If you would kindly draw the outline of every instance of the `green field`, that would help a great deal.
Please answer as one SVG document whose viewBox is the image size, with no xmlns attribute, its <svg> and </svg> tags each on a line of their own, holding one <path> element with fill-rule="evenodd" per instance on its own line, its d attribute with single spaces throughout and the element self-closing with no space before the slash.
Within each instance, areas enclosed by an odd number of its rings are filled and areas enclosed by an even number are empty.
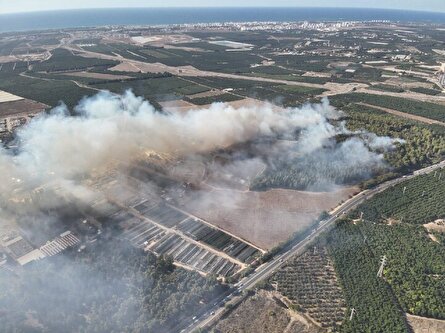
<svg viewBox="0 0 445 333">
<path fill-rule="evenodd" d="M 90 96 L 96 94 L 96 91 L 81 87 L 70 81 L 59 80 L 59 81 L 30 78 L 17 75 L 19 73 L 11 74 L 12 73 L 7 74 L 2 71 L 0 74 L 0 90 L 4 90 L 22 97 L 35 100 L 46 104 L 50 106 L 57 106 L 61 101 L 71 108 L 77 104 L 84 96 Z"/>
<path fill-rule="evenodd" d="M 397 333 L 408 332 L 408 327 L 401 312 L 401 306 L 394 297 L 392 290 L 383 279 L 377 278 L 376 274 L 379 266 L 380 253 L 374 254 L 371 247 L 366 244 L 359 227 L 348 222 L 344 221 L 337 224 L 335 228 L 327 235 L 327 243 L 329 252 L 333 260 L 335 269 L 342 287 L 348 308 L 347 313 L 348 315 L 353 307 L 357 312 L 352 321 L 345 319 L 339 331 L 345 333 L 368 332 L 386 332 Z"/>
<path fill-rule="evenodd" d="M 110 60 L 106 60 L 94 58 L 87 58 L 79 56 L 73 55 L 70 51 L 63 49 L 55 49 L 52 53 L 52 57 L 44 62 L 37 63 L 33 65 L 33 70 L 38 72 L 39 71 L 51 72 L 55 71 L 74 70 L 84 69 L 92 67 L 107 67 L 114 66 L 118 64 L 118 62 Z"/>
<path fill-rule="evenodd" d="M 372 85 L 370 88 L 371 90 L 384 91 L 399 93 L 401 93 L 405 91 L 403 88 L 396 86 L 384 84 L 379 84 L 377 85 Z"/>
<path fill-rule="evenodd" d="M 411 91 L 423 94 L 432 95 L 438 95 L 442 93 L 442 91 L 438 89 L 433 89 L 421 87 L 415 87 L 417 88 L 412 88 L 410 89 Z"/>
<path fill-rule="evenodd" d="M 187 97 L 183 99 L 196 105 L 205 105 L 210 104 L 216 102 L 229 102 L 239 100 L 243 98 L 236 95 L 226 93 L 218 95 L 195 98 L 189 98 Z"/>
<path fill-rule="evenodd" d="M 244 80 L 239 80 L 211 77 L 189 77 L 188 79 L 194 82 L 198 83 L 218 89 L 226 89 L 231 88 L 235 94 L 271 102 L 286 107 L 294 107 L 302 104 L 308 101 L 317 95 L 323 93 L 326 89 L 289 85 L 258 81 Z"/>
<path fill-rule="evenodd" d="M 391 225 L 375 224 L 368 222 L 360 222 L 353 224 L 349 221 L 340 221 L 327 237 L 328 246 L 338 275 L 341 281 L 349 309 L 356 308 L 357 316 L 351 321 L 345 319 L 340 332 L 409 332 L 405 323 L 401 310 L 412 314 L 440 319 L 445 318 L 445 294 L 443 288 L 445 268 L 445 249 L 443 244 L 438 244 L 432 241 L 423 227 L 408 225 Z M 380 263 L 380 259 L 385 254 L 387 258 L 387 263 L 383 272 L 383 278 L 378 278 L 377 273 Z"/>
<path fill-rule="evenodd" d="M 167 77 L 162 77 L 145 79 L 129 81 L 119 82 L 98 83 L 94 85 L 95 88 L 107 90 L 116 93 L 121 93 L 128 89 L 132 89 L 135 94 L 144 97 L 149 100 L 154 100 L 159 101 L 180 99 L 185 95 L 196 93 L 209 90 L 206 88 L 201 86 L 174 76 L 169 76 Z"/>
<path fill-rule="evenodd" d="M 346 105 L 350 103 L 362 102 L 373 105 L 392 109 L 411 114 L 445 122 L 445 106 L 427 102 L 423 102 L 404 98 L 389 96 L 368 94 L 366 93 L 356 93 L 352 94 L 337 95 L 334 99 L 338 105 Z"/>
<path fill-rule="evenodd" d="M 378 193 L 371 199 L 360 206 L 360 210 L 364 213 L 364 218 L 373 221 L 382 221 L 389 219 L 401 220 L 405 223 L 420 224 L 428 223 L 440 218 L 445 218 L 445 169 L 439 169 L 438 171 L 425 175 L 419 176 L 392 187 L 382 193 Z M 405 194 L 403 192 L 405 187 Z"/>
<path fill-rule="evenodd" d="M 416 315 L 439 319 L 445 319 L 445 291 L 443 287 L 445 282 L 445 244 L 438 244 L 429 238 L 426 231 L 423 227 L 403 224 L 390 226 L 381 224 L 363 223 L 359 225 L 361 233 L 367 237 L 367 243 L 376 258 L 386 254 L 388 259 L 384 274 L 385 280 L 391 287 L 404 311 Z"/>
</svg>

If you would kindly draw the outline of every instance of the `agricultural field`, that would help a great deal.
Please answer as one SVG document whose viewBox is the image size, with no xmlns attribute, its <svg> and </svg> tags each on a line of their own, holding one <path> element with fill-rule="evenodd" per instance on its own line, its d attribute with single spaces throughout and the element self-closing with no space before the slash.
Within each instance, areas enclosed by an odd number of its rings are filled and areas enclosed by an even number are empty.
<svg viewBox="0 0 445 333">
<path fill-rule="evenodd" d="M 333 265 L 323 244 L 316 244 L 300 256 L 296 256 L 278 271 L 271 279 L 271 284 L 277 288 L 275 289 L 289 299 L 292 303 L 294 308 L 305 313 L 318 323 L 322 328 L 333 330 L 341 324 L 345 317 L 346 306 L 343 295 L 343 292 L 337 279 Z"/>
<path fill-rule="evenodd" d="M 349 309 L 354 308 L 358 313 L 353 321 L 346 320 L 341 327 L 341 332 L 357 331 L 358 327 L 365 330 L 376 331 L 406 332 L 408 323 L 402 313 L 419 316 L 419 320 L 425 317 L 423 326 L 427 324 L 427 318 L 444 319 L 445 307 L 443 289 L 445 266 L 445 253 L 441 226 L 430 222 L 443 215 L 443 184 L 438 178 L 441 170 L 437 172 L 415 177 L 375 195 L 372 199 L 360 205 L 350 217 L 338 223 L 326 237 L 328 248 L 345 295 L 346 303 Z M 377 271 L 380 265 L 380 258 L 384 255 L 388 258 L 381 278 L 377 278 Z M 363 211 L 363 221 L 356 220 Z M 412 325 L 417 328 L 421 325 L 417 323 Z M 384 312 L 380 309 L 385 303 Z"/>
<path fill-rule="evenodd" d="M 128 213 L 120 210 L 107 218 L 107 223 L 113 225 L 120 226 L 122 231 L 119 237 L 128 241 L 136 247 L 140 248 L 153 253 L 158 256 L 165 256 L 171 258 L 174 262 L 186 267 L 194 269 L 205 274 L 212 274 L 223 277 L 231 276 L 241 269 L 240 262 L 221 256 L 217 250 L 211 251 L 205 246 L 201 246 L 198 241 L 194 242 L 189 239 L 186 233 L 178 233 L 170 228 L 181 221 L 180 215 L 183 213 L 162 204 L 158 205 L 150 205 L 151 211 L 148 219 L 143 215 Z M 144 203 L 139 203 L 136 207 L 140 210 Z M 148 209 L 144 208 L 144 212 Z"/>
<path fill-rule="evenodd" d="M 387 136 L 406 140 L 403 144 L 397 145 L 396 149 L 385 154 L 386 161 L 390 164 L 393 169 L 373 179 L 364 182 L 362 187 L 370 187 L 385 179 L 391 178 L 398 174 L 408 173 L 412 171 L 441 161 L 445 156 L 445 128 L 439 125 L 429 125 L 414 121 L 401 118 L 387 113 L 374 108 L 356 104 L 344 105 L 335 98 L 331 100 L 332 104 L 338 107 L 346 113 L 346 126 L 353 131 L 367 130 L 381 136 Z"/>
<path fill-rule="evenodd" d="M 0 102 L 0 117 L 15 116 L 26 115 L 30 115 L 41 112 L 47 109 L 48 107 L 47 105 L 30 100 L 26 99 L 19 99 L 19 100 L 4 102 Z"/>
<path fill-rule="evenodd" d="M 231 102 L 243 99 L 244 98 L 233 94 L 225 93 L 217 95 L 202 97 L 193 97 L 195 98 L 186 97 L 185 96 L 184 101 L 189 102 L 196 105 L 207 105 L 216 102 Z"/>
<path fill-rule="evenodd" d="M 171 204 L 154 197 L 153 193 L 141 191 L 137 187 L 141 183 L 134 179 L 126 185 L 113 181 L 113 177 L 103 177 L 94 181 L 90 186 L 102 190 L 107 193 L 107 197 L 117 203 L 121 207 L 127 207 L 113 212 L 105 218 L 100 218 L 101 222 L 109 226 L 119 226 L 120 232 L 120 238 L 126 239 L 135 246 L 160 256 L 169 256 L 179 265 L 193 269 L 205 274 L 212 274 L 223 277 L 231 276 L 258 258 L 262 252 L 258 249 L 227 233 L 208 224 L 204 221 L 183 210 L 179 210 Z M 141 196 L 150 198 L 141 201 Z"/>
<path fill-rule="evenodd" d="M 128 89 L 132 89 L 135 94 L 150 100 L 161 101 L 182 99 L 181 98 L 185 95 L 192 93 L 195 91 L 201 91 L 203 90 L 200 85 L 195 84 L 177 77 L 169 76 L 164 77 L 156 77 L 138 80 L 134 80 L 123 82 L 118 82 L 98 83 L 94 85 L 94 88 L 108 90 L 117 93 L 121 93 Z"/>
<path fill-rule="evenodd" d="M 376 85 L 372 85 L 370 88 L 371 90 L 384 91 L 392 92 L 397 93 L 401 93 L 405 91 L 404 89 L 398 86 L 396 86 L 385 84 L 378 84 Z M 411 89 L 414 91 L 415 88 Z"/>
<path fill-rule="evenodd" d="M 198 241 L 200 241 L 220 251 L 222 251 L 228 255 L 245 263 L 249 264 L 260 255 L 260 251 L 253 247 L 217 229 L 212 227 L 197 219 L 193 218 L 189 218 L 181 223 L 177 228 L 182 231 L 187 235 Z"/>
<path fill-rule="evenodd" d="M 438 89 L 427 88 L 421 87 L 413 87 L 415 88 L 411 88 L 410 90 L 417 93 L 425 94 L 430 95 L 434 95 L 432 96 L 438 95 L 442 93 L 442 91 Z"/>
<path fill-rule="evenodd" d="M 414 226 L 405 224 L 393 225 L 374 224 L 366 222 L 360 224 L 359 228 L 362 235 L 366 236 L 366 241 L 376 259 L 385 254 L 388 259 L 384 272 L 384 279 L 392 289 L 403 311 L 411 314 L 438 319 L 445 319 L 445 293 L 443 288 L 445 273 L 445 249 L 444 244 L 440 244 L 432 240 L 428 235 L 426 229 L 421 226 Z"/>
<path fill-rule="evenodd" d="M 424 227 L 400 224 L 396 225 L 375 224 L 368 222 L 352 223 L 348 221 L 342 221 L 327 237 L 335 267 L 345 292 L 347 305 L 355 308 L 361 315 L 357 317 L 357 324 L 366 322 L 366 316 L 379 316 L 378 322 L 385 325 L 391 325 L 399 322 L 397 330 L 402 330 L 400 309 L 411 314 L 433 318 L 444 319 L 445 308 L 443 290 L 443 276 L 445 267 L 443 246 L 430 239 Z M 380 265 L 379 260 L 385 254 L 388 259 L 382 279 L 375 276 Z M 387 304 L 386 311 L 382 313 L 378 309 L 381 304 Z M 391 324 L 389 317 L 393 317 Z"/>
<path fill-rule="evenodd" d="M 408 326 L 401 310 L 401 306 L 393 296 L 393 292 L 385 281 L 376 276 L 379 265 L 380 256 L 384 253 L 374 254 L 371 246 L 367 246 L 363 235 L 360 231 L 359 226 L 354 225 L 348 221 L 342 221 L 327 235 L 327 244 L 329 253 L 333 261 L 336 272 L 342 287 L 347 307 L 346 313 L 350 314 L 352 307 L 358 313 L 351 321 L 344 319 L 339 332 L 385 332 L 404 333 L 408 331 Z"/>
<path fill-rule="evenodd" d="M 384 192 L 376 194 L 375 196 L 361 205 L 360 209 L 365 219 L 370 221 L 387 223 L 391 221 L 415 224 L 425 224 L 436 220 L 445 218 L 445 207 L 444 203 L 445 193 L 445 169 L 440 169 L 435 172 L 425 175 L 421 175 L 394 186 Z"/>
<path fill-rule="evenodd" d="M 325 89 L 302 86 L 288 86 L 284 84 L 280 84 L 268 82 L 241 80 L 213 77 L 188 77 L 188 79 L 194 82 L 217 89 L 230 89 L 234 97 L 239 96 L 243 96 L 260 100 L 270 101 L 281 106 L 288 107 L 298 106 L 314 97 L 319 95 L 326 91 Z"/>
<path fill-rule="evenodd" d="M 209 273 L 225 277 L 235 274 L 240 268 L 241 263 L 250 263 L 260 254 L 257 249 L 215 228 L 209 226 L 203 222 L 169 206 L 164 203 L 153 203 L 143 202 L 134 206 L 138 218 L 124 219 L 124 232 L 122 236 L 137 246 L 159 255 L 169 255 L 177 262 L 205 273 Z M 211 252 L 208 247 L 215 249 Z M 219 253 L 225 253 L 221 257 Z"/>
<path fill-rule="evenodd" d="M 93 95 L 97 93 L 97 91 L 78 86 L 74 82 L 63 80 L 48 80 L 19 75 L 19 71 L 9 72 L 10 73 L 0 71 L 0 89 L 17 95 L 22 97 L 40 102 L 53 107 L 57 106 L 61 102 L 65 103 L 70 108 L 76 105 L 83 97 Z"/>
<path fill-rule="evenodd" d="M 397 97 L 390 96 L 376 95 L 364 93 L 355 93 L 353 94 L 339 95 L 335 97 L 336 102 L 341 104 L 356 103 L 361 102 L 381 107 L 392 109 L 410 114 L 445 122 L 445 109 L 443 105 L 433 103 L 417 101 L 416 100 Z"/>
<path fill-rule="evenodd" d="M 315 192 L 275 189 L 261 192 L 249 191 L 244 193 L 234 190 L 227 189 L 210 192 L 206 195 L 206 200 L 191 196 L 180 202 L 181 206 L 187 207 L 195 215 L 210 223 L 255 245 L 262 249 L 271 249 L 289 238 L 292 234 L 300 232 L 314 223 L 320 214 L 324 211 L 328 211 L 336 207 L 341 201 L 349 198 L 357 189 L 352 187 L 330 192 Z"/>
<path fill-rule="evenodd" d="M 189 217 L 189 216 L 179 211 L 164 203 L 159 204 L 146 201 L 132 207 L 140 214 L 153 221 L 155 221 L 163 226 L 171 228 L 171 227 L 175 226 Z"/>
<path fill-rule="evenodd" d="M 109 67 L 113 66 L 117 64 L 117 62 L 108 60 L 104 60 L 95 58 L 87 58 L 75 55 L 69 51 L 64 49 L 56 49 L 52 52 L 52 56 L 48 60 L 38 63 L 32 64 L 32 70 L 38 72 L 53 72 L 73 70 L 80 70 L 89 68 L 94 67 Z"/>
</svg>

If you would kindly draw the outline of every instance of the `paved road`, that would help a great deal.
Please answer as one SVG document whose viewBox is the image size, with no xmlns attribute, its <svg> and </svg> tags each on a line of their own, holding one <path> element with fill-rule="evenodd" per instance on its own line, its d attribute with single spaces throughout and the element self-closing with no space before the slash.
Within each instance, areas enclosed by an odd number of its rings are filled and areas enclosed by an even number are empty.
<svg viewBox="0 0 445 333">
<path fill-rule="evenodd" d="M 229 301 L 230 298 L 234 302 L 241 299 L 239 294 L 247 290 L 253 289 L 257 283 L 269 277 L 283 265 L 285 265 L 286 261 L 295 255 L 303 252 L 307 245 L 324 231 L 328 230 L 338 218 L 357 207 L 357 206 L 377 193 L 381 192 L 388 188 L 406 180 L 420 175 L 429 173 L 441 168 L 445 168 L 445 160 L 437 164 L 416 171 L 411 175 L 403 176 L 399 178 L 385 182 L 373 189 L 369 190 L 364 190 L 338 207 L 330 218 L 321 222 L 317 228 L 308 236 L 302 240 L 292 242 L 284 248 L 270 261 L 257 268 L 255 272 L 240 281 L 230 290 L 220 296 L 205 309 L 201 310 L 196 316 L 181 325 L 182 332 L 192 332 L 197 329 L 210 325 L 214 321 L 225 311 L 222 305 L 222 301 Z"/>
</svg>

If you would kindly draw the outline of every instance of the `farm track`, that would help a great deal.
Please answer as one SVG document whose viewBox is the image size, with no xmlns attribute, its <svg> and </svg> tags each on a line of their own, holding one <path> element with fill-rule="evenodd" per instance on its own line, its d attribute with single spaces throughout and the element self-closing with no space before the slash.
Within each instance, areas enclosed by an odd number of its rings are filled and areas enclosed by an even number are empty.
<svg viewBox="0 0 445 333">
<path fill-rule="evenodd" d="M 384 95 L 394 97 L 404 98 L 418 101 L 423 102 L 427 102 L 439 104 L 444 105 L 445 103 L 445 96 L 443 96 L 437 95 L 437 96 L 421 94 L 422 93 L 409 92 L 405 92 L 397 93 L 399 92 L 382 91 L 378 91 L 379 96 L 380 95 Z M 356 90 L 353 92 L 359 93 L 376 94 L 376 90 L 370 90 L 366 88 L 361 88 Z"/>
<path fill-rule="evenodd" d="M 200 70 L 190 66 L 182 66 L 178 67 L 170 66 L 160 63 L 150 63 L 126 58 L 121 56 L 119 57 L 90 51 L 86 51 L 82 49 L 68 45 L 64 45 L 65 49 L 78 52 L 82 56 L 89 58 L 96 58 L 108 60 L 112 60 L 126 63 L 137 68 L 141 71 L 146 72 L 167 72 L 180 77 L 186 76 L 207 77 L 215 77 L 231 79 L 244 80 L 259 82 L 265 82 L 290 85 L 293 86 L 301 86 L 315 88 L 327 89 L 328 91 L 323 94 L 323 96 L 327 96 L 351 92 L 355 89 L 362 88 L 367 85 L 356 83 L 358 84 L 345 84 L 333 83 L 331 82 L 323 85 L 321 84 L 283 80 L 270 78 L 247 76 L 235 74 L 217 72 Z"/>
<path fill-rule="evenodd" d="M 96 52 L 89 51 L 70 45 L 64 45 L 63 47 L 71 52 L 75 51 L 84 57 L 118 61 L 129 65 L 136 68 L 142 72 L 167 72 L 182 78 L 187 77 L 214 77 L 239 80 L 246 80 L 250 81 L 283 84 L 291 86 L 297 86 L 323 89 L 327 90 L 316 97 L 320 98 L 342 94 L 353 93 L 373 93 L 368 90 L 370 84 L 358 83 L 340 83 L 328 82 L 324 84 L 320 84 L 286 80 L 269 78 L 254 76 L 247 76 L 243 75 L 201 70 L 191 66 L 180 66 L 178 67 L 165 65 L 159 62 L 155 63 L 150 63 L 140 60 L 129 59 L 122 56 L 114 56 Z M 396 93 L 381 91 L 379 94 L 396 97 L 403 97 L 420 101 L 437 103 L 441 104 L 445 104 L 445 96 L 434 96 L 417 93 L 408 92 L 402 93 Z"/>
<path fill-rule="evenodd" d="M 389 113 L 397 116 L 410 119 L 428 124 L 438 124 L 444 126 L 445 126 L 445 123 L 443 122 L 420 116 L 415 115 L 403 112 L 388 108 L 377 106 L 370 104 L 362 102 L 355 103 L 355 104 L 368 107 L 369 107 Z"/>
</svg>

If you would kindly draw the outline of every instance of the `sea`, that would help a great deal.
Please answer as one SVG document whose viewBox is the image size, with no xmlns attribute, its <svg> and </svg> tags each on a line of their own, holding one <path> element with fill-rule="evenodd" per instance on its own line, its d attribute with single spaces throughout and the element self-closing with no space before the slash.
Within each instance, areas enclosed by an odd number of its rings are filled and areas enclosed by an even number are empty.
<svg viewBox="0 0 445 333">
<path fill-rule="evenodd" d="M 385 20 L 405 22 L 418 22 L 445 23 L 445 13 L 398 10 L 351 8 L 264 8 L 240 8 L 129 8 L 68 10 L 5 14 L 0 14 L 0 32 L 5 32 L 37 30 L 118 25 L 158 25 L 196 23 L 271 21 L 352 21 Z"/>
</svg>

